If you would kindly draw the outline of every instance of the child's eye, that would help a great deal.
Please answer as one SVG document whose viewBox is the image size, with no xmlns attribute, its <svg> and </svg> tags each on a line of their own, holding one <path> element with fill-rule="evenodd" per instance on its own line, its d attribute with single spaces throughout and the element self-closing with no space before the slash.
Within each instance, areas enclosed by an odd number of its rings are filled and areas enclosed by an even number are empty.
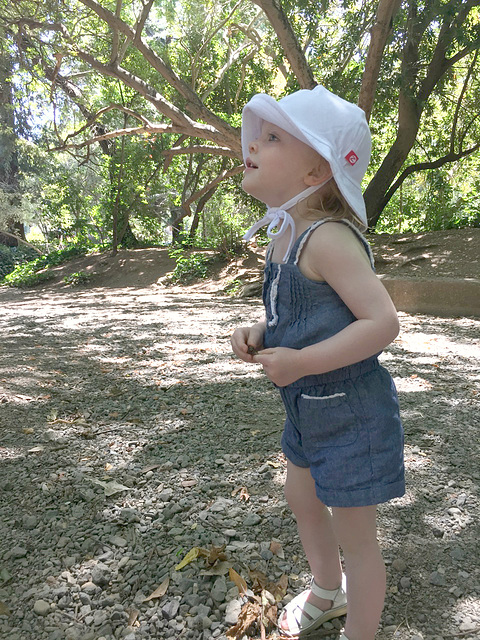
<svg viewBox="0 0 480 640">
<path fill-rule="evenodd" d="M 268 136 L 268 141 L 277 141 L 278 139 L 278 137 L 273 133 L 269 133 Z"/>
</svg>

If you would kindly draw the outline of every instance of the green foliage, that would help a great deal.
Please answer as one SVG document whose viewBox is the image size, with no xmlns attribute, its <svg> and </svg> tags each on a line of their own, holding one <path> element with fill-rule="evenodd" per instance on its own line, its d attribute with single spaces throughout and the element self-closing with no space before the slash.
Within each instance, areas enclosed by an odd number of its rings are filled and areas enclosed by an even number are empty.
<svg viewBox="0 0 480 640">
<path fill-rule="evenodd" d="M 480 204 L 477 195 L 480 189 L 480 162 L 471 157 L 464 162 L 465 171 L 448 166 L 435 170 L 420 172 L 409 177 L 394 195 L 375 229 L 379 232 L 417 232 L 480 226 Z"/>
<path fill-rule="evenodd" d="M 24 288 L 34 286 L 54 278 L 54 274 L 50 268 L 39 272 L 35 265 L 35 261 L 31 261 L 17 266 L 12 272 L 5 276 L 2 283 L 12 287 Z"/>
<path fill-rule="evenodd" d="M 224 290 L 226 294 L 227 294 L 234 297 L 235 296 L 239 293 L 243 285 L 242 281 L 239 279 L 232 279 L 227 285 Z"/>
<path fill-rule="evenodd" d="M 86 243 L 84 244 L 73 244 L 61 249 L 55 250 L 45 255 L 32 259 L 32 253 L 28 254 L 25 252 L 26 260 L 29 256 L 28 262 L 19 262 L 11 268 L 6 265 L 11 262 L 2 262 L 5 251 L 0 244 L 0 276 L 2 275 L 1 271 L 3 263 L 5 266 L 5 273 L 2 281 L 0 277 L 0 284 L 6 284 L 10 286 L 23 287 L 32 286 L 38 283 L 53 278 L 54 274 L 51 268 L 90 253 L 107 249 L 109 245 L 90 245 Z M 9 256 L 7 260 L 12 260 Z"/>
<path fill-rule="evenodd" d="M 38 257 L 38 253 L 31 248 L 26 246 L 10 247 L 0 244 L 0 283 L 3 278 L 14 270 L 16 266 L 33 260 Z"/>
<path fill-rule="evenodd" d="M 169 250 L 169 256 L 175 260 L 176 265 L 170 277 L 171 282 L 177 284 L 189 284 L 196 280 L 208 278 L 209 272 L 209 268 L 217 259 L 217 257 L 204 252 L 193 251 L 181 247 Z"/>
<path fill-rule="evenodd" d="M 64 282 L 69 285 L 73 286 L 77 286 L 87 284 L 90 280 L 93 274 L 82 271 L 78 271 L 80 272 L 75 272 L 64 277 Z"/>
</svg>

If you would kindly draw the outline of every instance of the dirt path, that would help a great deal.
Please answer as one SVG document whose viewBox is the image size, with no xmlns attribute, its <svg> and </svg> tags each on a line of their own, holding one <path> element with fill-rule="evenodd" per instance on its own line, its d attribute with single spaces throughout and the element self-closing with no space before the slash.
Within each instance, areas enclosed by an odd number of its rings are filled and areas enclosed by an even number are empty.
<svg viewBox="0 0 480 640">
<path fill-rule="evenodd" d="M 287 574 L 292 594 L 309 578 L 293 523 L 282 493 L 284 458 L 278 453 L 283 414 L 275 392 L 258 369 L 231 358 L 228 339 L 234 327 L 259 317 L 259 300 L 236 300 L 188 289 L 174 291 L 151 287 L 23 292 L 0 290 L 1 318 L 0 411 L 0 637 L 10 640 L 88 640 L 189 638 L 194 639 L 225 638 L 225 616 L 232 623 L 241 605 L 227 571 L 230 565 L 252 585 L 252 569 L 279 585 Z M 379 508 L 380 539 L 388 565 L 388 596 L 378 640 L 440 640 L 480 637 L 479 469 L 478 460 L 479 395 L 478 376 L 480 320 L 401 315 L 402 335 L 382 357 L 397 382 L 405 425 L 408 491 L 405 497 Z M 194 546 L 208 548 L 225 546 L 214 554 L 212 570 L 201 557 L 177 572 L 174 566 Z M 161 598 L 144 599 L 169 577 L 168 590 Z M 311 637 L 339 638 L 334 624 Z"/>
</svg>

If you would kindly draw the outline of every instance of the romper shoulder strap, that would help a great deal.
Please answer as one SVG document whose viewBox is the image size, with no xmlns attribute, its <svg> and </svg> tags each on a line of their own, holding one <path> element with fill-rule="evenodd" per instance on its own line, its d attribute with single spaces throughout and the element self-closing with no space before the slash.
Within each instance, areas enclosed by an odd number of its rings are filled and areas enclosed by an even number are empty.
<svg viewBox="0 0 480 640">
<path fill-rule="evenodd" d="M 300 236 L 294 246 L 288 259 L 288 262 L 293 264 L 298 265 L 299 260 L 302 252 L 312 233 L 323 224 L 327 222 L 334 222 L 343 224 L 350 228 L 363 246 L 368 256 L 372 269 L 374 269 L 374 258 L 369 244 L 360 231 L 349 220 L 333 218 L 323 218 L 314 223 Z"/>
</svg>

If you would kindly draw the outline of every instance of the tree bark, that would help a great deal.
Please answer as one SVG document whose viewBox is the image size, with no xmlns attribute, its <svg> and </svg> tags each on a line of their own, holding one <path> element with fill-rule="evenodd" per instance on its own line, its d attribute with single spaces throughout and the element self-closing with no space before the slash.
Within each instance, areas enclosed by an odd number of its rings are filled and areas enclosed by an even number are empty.
<svg viewBox="0 0 480 640">
<path fill-rule="evenodd" d="M 315 80 L 311 69 L 307 62 L 306 58 L 289 21 L 282 7 L 280 0 L 251 0 L 263 10 L 276 34 L 292 69 L 302 89 L 312 89 L 318 84 Z"/>
<path fill-rule="evenodd" d="M 381 64 L 387 39 L 392 30 L 393 18 L 400 6 L 402 0 L 379 0 L 375 22 L 371 30 L 371 37 L 358 101 L 358 106 L 364 110 L 366 115 L 367 120 L 369 122 L 375 98 L 376 88 L 380 71 Z"/>
<path fill-rule="evenodd" d="M 12 204 L 20 199 L 19 195 L 17 137 L 13 91 L 10 80 L 13 67 L 13 61 L 8 46 L 8 41 L 4 41 L 0 46 L 0 187 L 5 193 Z M 6 218 L 6 229 L 25 242 L 25 231 L 23 223 L 17 220 Z"/>
</svg>

